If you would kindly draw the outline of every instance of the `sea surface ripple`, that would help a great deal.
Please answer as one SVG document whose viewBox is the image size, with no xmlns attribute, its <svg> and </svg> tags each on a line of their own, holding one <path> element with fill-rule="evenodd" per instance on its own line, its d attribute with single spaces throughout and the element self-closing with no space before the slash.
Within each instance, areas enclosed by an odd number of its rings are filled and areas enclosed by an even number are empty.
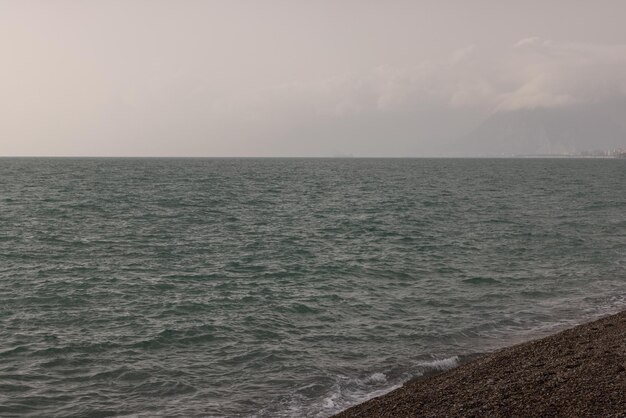
<svg viewBox="0 0 626 418">
<path fill-rule="evenodd" d="M 486 351 L 624 307 L 626 281 L 626 160 L 556 159 L 164 159 L 0 158 L 0 415 L 62 417 L 147 416 L 326 416 L 430 370 L 452 367 L 464 356 Z"/>
</svg>

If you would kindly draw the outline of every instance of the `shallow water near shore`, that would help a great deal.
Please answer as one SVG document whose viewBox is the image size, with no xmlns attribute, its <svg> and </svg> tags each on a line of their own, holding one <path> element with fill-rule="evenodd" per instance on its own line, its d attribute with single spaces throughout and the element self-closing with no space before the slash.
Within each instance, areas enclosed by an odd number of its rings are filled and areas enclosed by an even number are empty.
<svg viewBox="0 0 626 418">
<path fill-rule="evenodd" d="M 433 370 L 452 367 L 472 353 L 483 352 L 624 308 L 626 288 L 626 160 L 552 159 L 118 159 L 29 158 L 0 160 L 0 415 L 65 416 L 326 416 L 397 386 L 408 379 Z"/>
</svg>

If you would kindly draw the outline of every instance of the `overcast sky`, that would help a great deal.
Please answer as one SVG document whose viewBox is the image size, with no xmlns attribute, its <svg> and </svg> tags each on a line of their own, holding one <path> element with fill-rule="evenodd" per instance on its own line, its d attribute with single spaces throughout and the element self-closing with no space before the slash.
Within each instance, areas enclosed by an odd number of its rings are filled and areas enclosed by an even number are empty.
<svg viewBox="0 0 626 418">
<path fill-rule="evenodd" d="M 531 1 L 460 1 L 223 0 L 92 0 L 0 0 L 0 155 L 213 156 L 418 156 L 439 155 L 442 143 L 463 136 L 491 114 L 529 108 L 565 107 L 626 97 L 626 1 L 577 0 Z"/>
</svg>

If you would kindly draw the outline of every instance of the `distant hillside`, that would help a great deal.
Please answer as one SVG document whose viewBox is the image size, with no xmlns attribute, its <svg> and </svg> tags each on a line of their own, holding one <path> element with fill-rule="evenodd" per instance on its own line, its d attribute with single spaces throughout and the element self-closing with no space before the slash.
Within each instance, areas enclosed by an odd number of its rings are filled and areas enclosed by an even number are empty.
<svg viewBox="0 0 626 418">
<path fill-rule="evenodd" d="M 626 148 L 626 101 L 621 101 L 561 108 L 543 108 L 496 112 L 456 144 L 453 153 L 459 155 L 484 156 L 555 154 L 577 153 L 588 150 L 606 150 L 618 147 Z"/>
</svg>

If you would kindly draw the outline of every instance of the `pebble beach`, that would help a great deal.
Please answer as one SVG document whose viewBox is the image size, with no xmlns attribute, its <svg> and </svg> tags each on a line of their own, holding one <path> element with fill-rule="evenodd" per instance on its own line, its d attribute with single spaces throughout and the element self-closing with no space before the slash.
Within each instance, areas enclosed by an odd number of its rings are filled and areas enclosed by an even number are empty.
<svg viewBox="0 0 626 418">
<path fill-rule="evenodd" d="M 396 390 L 353 407 L 337 415 L 336 418 L 370 417 L 538 417 L 626 417 L 626 311 L 617 314 L 571 328 L 550 336 L 517 345 L 488 354 L 455 368 L 430 377 L 410 381 Z"/>
</svg>

